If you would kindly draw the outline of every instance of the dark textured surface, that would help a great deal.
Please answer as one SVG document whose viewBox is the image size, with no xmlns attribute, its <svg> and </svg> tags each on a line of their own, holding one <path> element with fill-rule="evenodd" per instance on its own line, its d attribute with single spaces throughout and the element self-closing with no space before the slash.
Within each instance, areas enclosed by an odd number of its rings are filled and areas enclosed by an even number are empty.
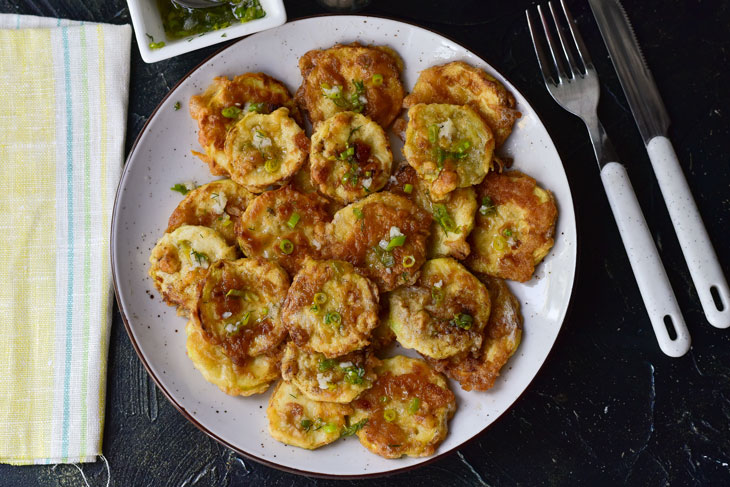
<svg viewBox="0 0 730 487">
<path fill-rule="evenodd" d="M 488 60 L 520 89 L 542 116 L 564 160 L 576 207 L 579 230 L 579 266 L 572 307 L 553 351 L 533 383 L 509 411 L 478 438 L 455 453 L 422 468 L 386 479 L 388 485 L 616 485 L 730 485 L 730 330 L 715 330 L 705 321 L 644 148 L 585 0 L 569 0 L 603 82 L 601 116 L 625 163 L 662 256 L 693 339 L 692 351 L 680 359 L 669 359 L 659 351 L 605 197 L 583 124 L 553 103 L 542 83 L 526 29 L 524 11 L 534 1 L 439 0 L 376 0 L 363 12 L 388 16 L 416 23 L 450 36 Z M 625 3 L 672 120 L 670 135 L 726 274 L 730 274 L 730 99 L 728 81 L 730 6 L 729 2 L 648 0 Z M 295 485 L 335 485 L 337 481 L 309 479 L 278 471 L 236 456 L 188 423 L 156 389 L 134 352 L 119 315 L 115 309 L 110 355 L 104 452 L 111 466 L 113 486 Z M 209 48 L 149 66 L 141 61 L 135 44 L 133 50 L 127 143 L 128 149 L 159 101 L 184 74 L 218 48 Z M 0 0 L 0 11 L 116 23 L 130 22 L 126 3 L 121 0 Z M 83 486 L 78 470 L 72 466 L 14 467 L 0 465 L 0 486 Z M 289 19 L 324 11 L 313 0 L 287 1 Z M 82 466 L 92 485 L 106 484 L 105 468 L 101 462 Z M 380 485 L 386 480 L 376 480 L 349 483 Z"/>
</svg>

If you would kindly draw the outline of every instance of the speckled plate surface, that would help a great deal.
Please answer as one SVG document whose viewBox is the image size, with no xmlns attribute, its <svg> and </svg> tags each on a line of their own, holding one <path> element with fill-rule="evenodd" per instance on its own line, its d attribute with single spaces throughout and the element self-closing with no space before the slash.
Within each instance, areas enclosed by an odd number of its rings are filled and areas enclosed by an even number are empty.
<svg viewBox="0 0 730 487">
<path fill-rule="evenodd" d="M 301 82 L 297 61 L 309 49 L 328 47 L 339 42 L 388 45 L 396 49 L 405 62 L 404 85 L 410 91 L 421 69 L 459 59 L 487 70 L 514 92 L 522 116 L 501 152 L 514 158 L 514 167 L 529 174 L 554 193 L 560 210 L 554 247 L 528 284 L 509 283 L 521 303 L 525 320 L 522 344 L 490 392 L 463 392 L 455 382 L 450 382 L 457 397 L 458 409 L 450 424 L 450 432 L 436 456 L 452 451 L 481 432 L 510 407 L 531 382 L 553 346 L 569 304 L 575 274 L 577 239 L 572 197 L 560 158 L 543 124 L 521 94 L 491 66 L 465 48 L 433 32 L 396 21 L 364 16 L 327 16 L 299 20 L 240 40 L 209 59 L 182 81 L 159 106 L 140 135 L 128 159 L 118 191 L 113 216 L 111 253 L 116 295 L 129 334 L 139 356 L 163 392 L 186 417 L 215 439 L 244 455 L 276 467 L 309 475 L 355 477 L 383 474 L 416 466 L 436 457 L 386 460 L 368 452 L 353 436 L 312 452 L 280 444 L 268 435 L 265 411 L 269 393 L 247 398 L 227 396 L 202 378 L 185 354 L 185 320 L 163 303 L 147 275 L 149 252 L 166 228 L 168 217 L 179 202 L 181 195 L 168 189 L 178 182 L 193 180 L 200 184 L 213 180 L 206 167 L 189 152 L 198 149 L 196 126 L 186 109 L 190 96 L 203 91 L 215 75 L 233 76 L 247 71 L 263 71 L 283 81 L 293 93 Z M 173 106 L 179 101 L 185 109 L 176 111 Z M 400 143 L 393 147 L 394 154 L 400 153 Z"/>
</svg>

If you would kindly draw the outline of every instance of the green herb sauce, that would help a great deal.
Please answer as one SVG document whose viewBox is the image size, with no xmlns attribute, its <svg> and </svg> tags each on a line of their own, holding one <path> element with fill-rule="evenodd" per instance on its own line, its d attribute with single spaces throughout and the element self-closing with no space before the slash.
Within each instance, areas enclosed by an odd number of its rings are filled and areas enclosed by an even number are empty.
<svg viewBox="0 0 730 487">
<path fill-rule="evenodd" d="M 242 23 L 261 18 L 266 15 L 258 0 L 244 0 L 223 2 L 218 6 L 200 9 L 191 9 L 182 7 L 170 0 L 156 0 L 166 34 L 169 39 L 177 39 L 225 28 L 237 23 Z"/>
</svg>

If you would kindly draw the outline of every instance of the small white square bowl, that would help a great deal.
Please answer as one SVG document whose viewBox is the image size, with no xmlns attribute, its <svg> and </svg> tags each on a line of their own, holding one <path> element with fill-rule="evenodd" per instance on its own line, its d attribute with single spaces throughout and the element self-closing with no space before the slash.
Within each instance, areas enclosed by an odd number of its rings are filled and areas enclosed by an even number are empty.
<svg viewBox="0 0 730 487">
<path fill-rule="evenodd" d="M 180 39 L 167 39 L 156 0 L 127 0 L 138 45 L 143 60 L 148 63 L 152 63 L 188 52 L 260 31 L 279 26 L 285 23 L 287 19 L 283 0 L 259 0 L 261 6 L 266 14 L 263 18 L 252 20 L 245 23 L 238 23 L 222 29 Z M 155 42 L 164 41 L 166 46 L 158 49 L 151 49 L 149 45 L 150 41 L 147 35 L 152 36 Z"/>
</svg>

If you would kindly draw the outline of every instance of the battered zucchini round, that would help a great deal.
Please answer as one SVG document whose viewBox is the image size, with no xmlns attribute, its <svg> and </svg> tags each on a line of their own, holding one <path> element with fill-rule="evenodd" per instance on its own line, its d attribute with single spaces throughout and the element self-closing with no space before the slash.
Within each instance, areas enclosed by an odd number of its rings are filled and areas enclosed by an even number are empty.
<svg viewBox="0 0 730 487">
<path fill-rule="evenodd" d="M 166 303 L 172 306 L 179 306 L 178 313 L 187 316 L 197 300 L 199 286 L 208 273 L 209 267 L 220 259 L 235 259 L 237 254 L 236 248 L 228 245 L 220 234 L 208 227 L 184 225 L 160 238 L 156 245 L 152 250 L 149 260 L 150 264 L 149 274 Z"/>
<path fill-rule="evenodd" d="M 266 412 L 269 422 L 269 432 L 274 439 L 286 444 L 307 449 L 315 449 L 333 442 L 339 438 L 346 427 L 346 417 L 352 413 L 351 405 L 328 402 L 319 402 L 308 398 L 291 383 L 280 381 L 272 395 Z"/>
<path fill-rule="evenodd" d="M 219 345 L 214 345 L 207 341 L 201 329 L 190 320 L 186 326 L 187 339 L 186 344 L 187 355 L 206 380 L 217 386 L 226 394 L 237 396 L 248 396 L 265 392 L 269 387 L 279 376 L 279 361 L 282 351 L 278 348 L 271 353 L 259 355 L 250 359 L 242 365 L 235 365 Z"/>
<path fill-rule="evenodd" d="M 296 274 L 306 257 L 318 258 L 323 255 L 326 235 L 326 223 L 331 219 L 326 199 L 316 194 L 303 194 L 288 186 L 277 190 L 265 192 L 252 201 L 235 227 L 239 245 L 247 257 L 263 257 L 277 262 L 291 275 Z"/>
<path fill-rule="evenodd" d="M 431 216 L 406 198 L 387 192 L 376 193 L 343 208 L 336 213 L 328 229 L 332 252 L 335 258 L 348 261 L 355 266 L 362 269 L 366 276 L 376 283 L 381 292 L 387 292 L 399 286 L 412 284 L 417 278 L 419 269 L 425 260 L 426 244 L 431 224 Z"/>
<path fill-rule="evenodd" d="M 193 153 L 209 164 L 211 173 L 215 175 L 228 175 L 228 164 L 224 149 L 227 132 L 240 118 L 250 112 L 269 113 L 282 106 L 289 109 L 291 117 L 301 125 L 302 119 L 299 110 L 284 84 L 264 73 L 248 73 L 237 76 L 231 81 L 226 77 L 216 77 L 203 94 L 192 96 L 190 100 L 190 113 L 192 118 L 198 122 L 199 131 L 197 139 L 207 154 Z"/>
<path fill-rule="evenodd" d="M 368 279 L 359 274 L 350 263 L 342 261 L 317 261 L 308 258 L 294 278 L 285 300 L 282 314 L 282 318 L 289 332 L 291 339 L 299 346 L 310 352 L 319 352 L 330 358 L 337 357 L 362 348 L 368 345 L 370 333 L 378 324 L 378 309 L 379 297 L 377 287 Z"/>
<path fill-rule="evenodd" d="M 274 350 L 285 338 L 286 330 L 281 321 L 281 307 L 289 285 L 289 279 L 285 271 L 275 263 L 262 259 L 253 259 L 245 258 L 233 261 L 221 261 L 212 265 L 200 291 L 200 297 L 191 315 L 192 321 L 202 329 L 206 337 L 213 345 L 220 345 L 235 365 L 245 365 L 250 358 Z"/>
<path fill-rule="evenodd" d="M 336 114 L 318 125 L 312 137 L 312 144 L 310 157 L 312 181 L 316 183 L 323 194 L 342 203 L 349 203 L 381 189 L 388 181 L 392 163 L 392 155 L 386 134 L 380 126 L 365 116 L 352 112 L 344 112 Z"/>
<path fill-rule="evenodd" d="M 490 168 L 494 147 L 494 140 L 491 130 L 474 110 L 467 106 L 440 104 L 416 104 L 408 110 L 409 120 L 406 131 L 406 139 L 403 152 L 408 162 L 429 185 L 430 193 L 433 199 L 440 200 L 453 190 L 480 183 Z"/>
<path fill-rule="evenodd" d="M 463 62 L 457 61 L 425 69 L 421 72 L 411 94 L 404 99 L 404 106 L 408 108 L 419 103 L 445 103 L 459 105 L 468 105 L 478 113 L 493 131 L 497 147 L 502 145 L 511 132 L 516 119 L 522 115 L 515 109 L 516 105 L 514 96 L 496 79 L 482 70 L 469 65 Z"/>
<path fill-rule="evenodd" d="M 295 96 L 297 103 L 305 110 L 313 126 L 339 112 L 346 111 L 356 111 L 369 117 L 383 127 L 389 126 L 401 110 L 404 92 L 400 79 L 402 64 L 400 57 L 391 49 L 383 46 L 366 47 L 355 43 L 348 45 L 337 45 L 325 50 L 311 50 L 299 59 L 299 65 L 303 80 Z"/>
<path fill-rule="evenodd" d="M 209 227 L 221 234 L 229 245 L 236 245 L 236 238 L 233 224 L 238 219 L 255 196 L 244 188 L 229 179 L 223 179 L 203 185 L 189 192 L 169 217 L 167 233 L 171 232 L 183 225 L 197 225 Z"/>
<path fill-rule="evenodd" d="M 501 173 L 491 172 L 477 188 L 477 200 L 481 205 L 478 210 L 474 229 L 470 237 L 472 251 L 465 263 L 470 269 L 497 277 L 524 282 L 530 279 L 535 268 L 549 252 L 555 242 L 553 238 L 557 214 L 557 208 L 552 193 L 539 187 L 534 179 L 518 171 L 506 171 Z"/>
<path fill-rule="evenodd" d="M 286 347 L 281 365 L 281 371 L 283 379 L 296 385 L 299 390 L 310 399 L 320 401 L 343 403 L 349 403 L 365 390 L 371 387 L 377 378 L 374 369 L 381 362 L 368 350 L 357 351 L 335 358 L 327 358 L 324 354 L 307 352 L 290 341 Z"/>
<path fill-rule="evenodd" d="M 390 311 L 389 323 L 396 335 L 398 342 L 405 347 L 414 349 L 424 355 L 432 358 L 441 359 L 469 352 L 477 352 L 480 348 L 483 340 L 482 331 L 487 324 L 490 313 L 490 296 L 485 286 L 463 266 L 451 258 L 440 258 L 426 262 L 422 268 L 420 277 L 414 286 L 401 288 L 392 292 L 389 298 Z"/>
<path fill-rule="evenodd" d="M 448 421 L 453 415 L 456 409 L 455 397 L 443 376 L 429 367 L 424 361 L 402 356 L 398 356 L 384 360 L 382 366 L 376 368 L 378 379 L 372 388 L 366 391 L 352 403 L 355 413 L 350 421 L 365 422 L 357 434 L 362 444 L 371 451 L 386 458 L 399 458 L 404 455 L 415 457 L 429 456 L 434 454 L 437 446 L 444 440 L 448 432 Z"/>
<path fill-rule="evenodd" d="M 520 343 L 522 334 L 522 317 L 519 303 L 503 280 L 480 274 L 479 278 L 488 288 L 491 300 L 491 313 L 487 325 L 484 329 L 482 347 L 478 353 L 438 360 L 427 358 L 428 362 L 437 370 L 447 375 L 460 383 L 462 389 L 469 391 L 473 390 L 484 391 L 490 389 L 494 384 L 501 369 L 515 352 Z"/>
<path fill-rule="evenodd" d="M 228 160 L 228 170 L 232 179 L 253 192 L 260 193 L 270 186 L 284 184 L 304 163 L 308 155 L 310 143 L 304 132 L 290 116 L 287 108 L 280 108 L 269 114 L 249 113 L 228 131 L 225 143 L 225 153 Z"/>
<path fill-rule="evenodd" d="M 418 178 L 416 171 L 409 165 L 403 164 L 398 169 L 388 185 L 386 190 L 409 198 L 424 210 L 432 214 L 434 219 L 431 225 L 431 235 L 428 241 L 427 257 L 431 258 L 450 256 L 461 260 L 468 256 L 470 249 L 467 238 L 473 228 L 475 214 L 477 207 L 476 194 L 473 188 L 460 188 L 449 193 L 442 201 L 436 202 L 430 197 L 428 186 L 422 179 Z"/>
</svg>

